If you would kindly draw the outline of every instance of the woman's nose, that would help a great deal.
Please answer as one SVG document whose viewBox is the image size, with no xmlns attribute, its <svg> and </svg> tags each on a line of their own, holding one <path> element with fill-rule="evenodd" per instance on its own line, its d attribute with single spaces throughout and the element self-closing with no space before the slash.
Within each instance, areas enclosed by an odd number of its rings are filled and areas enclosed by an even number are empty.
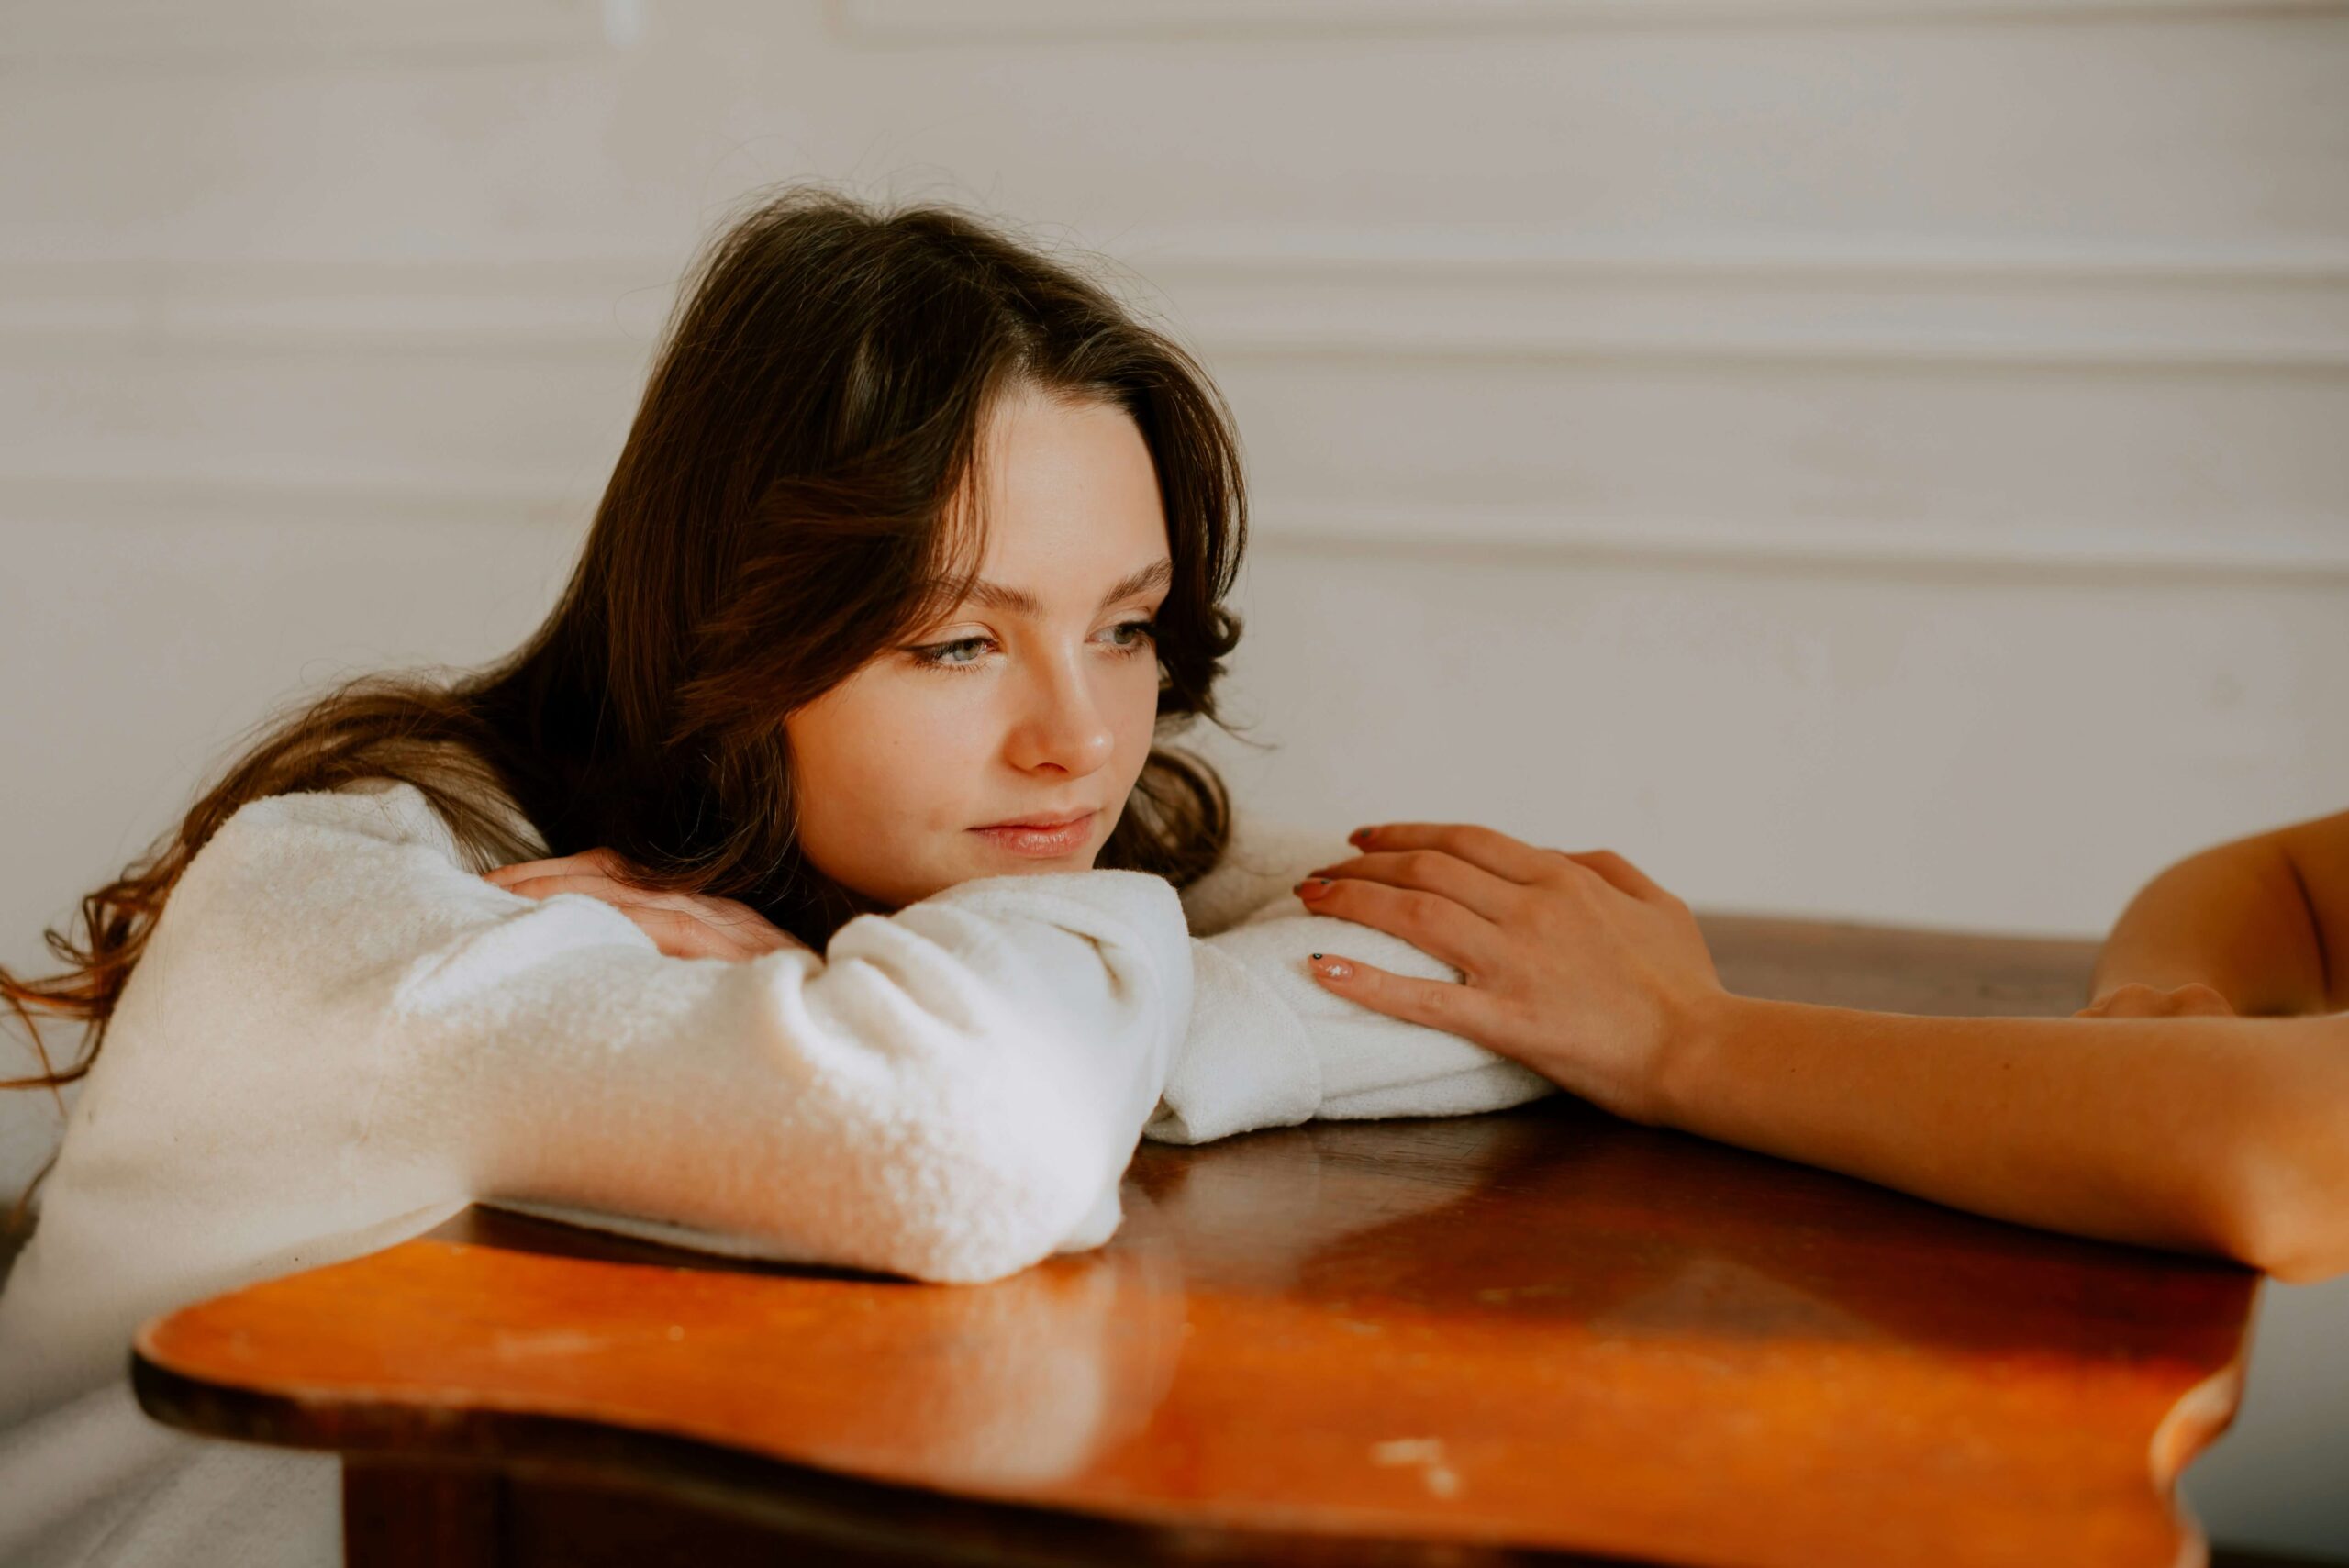
<svg viewBox="0 0 2349 1568">
<path fill-rule="evenodd" d="M 1080 673 L 1058 672 L 1040 679 L 1030 707 L 1009 738 L 1010 761 L 1024 772 L 1056 770 L 1071 776 L 1084 776 L 1108 762 L 1114 749 L 1114 736 L 1104 712 Z"/>
</svg>

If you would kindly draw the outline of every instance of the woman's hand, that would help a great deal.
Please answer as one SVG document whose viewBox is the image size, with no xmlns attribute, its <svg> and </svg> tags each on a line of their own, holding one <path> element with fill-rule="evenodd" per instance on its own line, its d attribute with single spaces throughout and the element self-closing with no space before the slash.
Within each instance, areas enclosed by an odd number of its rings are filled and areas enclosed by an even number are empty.
<svg viewBox="0 0 2349 1568">
<path fill-rule="evenodd" d="M 613 905 L 655 941 L 661 952 L 673 957 L 747 960 L 786 948 L 807 949 L 807 945 L 771 924 L 749 906 L 727 898 L 651 890 L 627 880 L 630 863 L 610 850 L 598 849 L 573 855 L 501 867 L 485 873 L 485 880 L 518 895 L 540 900 L 562 893 L 581 893 Z"/>
<path fill-rule="evenodd" d="M 2120 984 L 2098 996 L 2088 1006 L 2073 1015 L 2077 1018 L 2141 1018 L 2206 1016 L 2231 1017 L 2235 1012 L 2225 997 L 2212 986 L 2192 982 L 2168 990 L 2139 983 Z"/>
<path fill-rule="evenodd" d="M 1382 1013 L 1450 1032 L 1518 1061 L 1615 1114 L 1651 1123 L 1664 1119 L 1664 1065 L 1668 1046 L 1687 1035 L 1724 994 L 1702 936 L 1686 906 L 1612 851 L 1570 853 L 1533 848 L 1499 832 L 1474 826 L 1400 824 L 1362 829 L 1351 837 L 1361 855 L 1317 872 L 1297 890 L 1309 909 L 1387 931 L 1463 971 L 1464 984 L 1401 977 L 1334 953 L 1315 956 L 1310 967 L 1326 987 Z"/>
</svg>

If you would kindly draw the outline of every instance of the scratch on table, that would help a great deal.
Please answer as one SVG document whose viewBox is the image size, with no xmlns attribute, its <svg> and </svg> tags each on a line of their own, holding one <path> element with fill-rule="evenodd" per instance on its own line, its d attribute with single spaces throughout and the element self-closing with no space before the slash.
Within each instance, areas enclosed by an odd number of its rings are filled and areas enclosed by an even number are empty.
<svg viewBox="0 0 2349 1568">
<path fill-rule="evenodd" d="M 1461 1488 L 1460 1478 L 1448 1463 L 1442 1440 L 1431 1438 L 1392 1440 L 1374 1444 L 1370 1452 L 1374 1463 L 1386 1467 L 1418 1466 L 1422 1481 L 1431 1496 L 1447 1500 L 1457 1496 Z"/>
</svg>

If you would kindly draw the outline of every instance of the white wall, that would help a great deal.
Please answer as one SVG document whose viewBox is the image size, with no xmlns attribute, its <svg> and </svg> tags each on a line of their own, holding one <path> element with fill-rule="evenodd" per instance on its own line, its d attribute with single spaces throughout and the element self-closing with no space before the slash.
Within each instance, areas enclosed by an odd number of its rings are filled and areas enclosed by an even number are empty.
<svg viewBox="0 0 2349 1568">
<path fill-rule="evenodd" d="M 337 672 L 394 661 L 475 661 L 516 641 L 547 604 L 623 431 L 668 285 L 705 228 L 751 186 L 800 174 L 973 201 L 1112 257 L 1204 354 L 1238 407 L 1254 465 L 1260 528 L 1235 705 L 1276 752 L 1229 754 L 1259 805 L 1304 818 L 1467 816 L 1562 844 L 1616 843 L 1699 903 L 1976 928 L 2093 933 L 2152 868 L 2195 844 L 2349 802 L 2349 5 L 2212 0 L 845 0 L 828 6 L 699 1 L 23 0 L 0 13 L 0 962 L 31 962 L 39 930 L 169 820 L 227 742 L 273 702 Z"/>
</svg>

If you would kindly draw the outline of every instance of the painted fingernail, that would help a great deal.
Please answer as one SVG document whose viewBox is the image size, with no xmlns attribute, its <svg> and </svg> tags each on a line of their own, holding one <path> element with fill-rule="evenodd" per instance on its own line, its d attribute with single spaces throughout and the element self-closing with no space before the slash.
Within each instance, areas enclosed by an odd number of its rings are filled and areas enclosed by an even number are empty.
<svg viewBox="0 0 2349 1568">
<path fill-rule="evenodd" d="M 1375 829 L 1368 827 L 1355 829 L 1348 835 L 1348 842 L 1359 844 L 1364 842 L 1372 837 Z"/>
<path fill-rule="evenodd" d="M 1327 895 L 1333 884 L 1328 878 L 1313 877 L 1298 883 L 1293 890 L 1299 897 L 1308 900 L 1317 899 Z"/>
<path fill-rule="evenodd" d="M 1309 956 L 1314 971 L 1322 978 L 1329 980 L 1341 980 L 1351 977 L 1353 972 L 1351 964 L 1341 960 L 1330 958 L 1320 953 L 1315 953 Z"/>
</svg>

